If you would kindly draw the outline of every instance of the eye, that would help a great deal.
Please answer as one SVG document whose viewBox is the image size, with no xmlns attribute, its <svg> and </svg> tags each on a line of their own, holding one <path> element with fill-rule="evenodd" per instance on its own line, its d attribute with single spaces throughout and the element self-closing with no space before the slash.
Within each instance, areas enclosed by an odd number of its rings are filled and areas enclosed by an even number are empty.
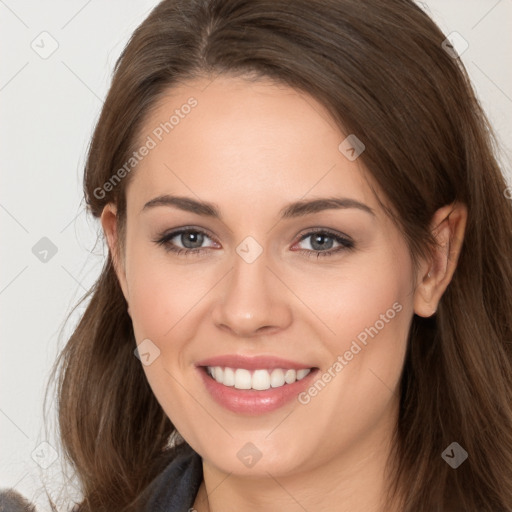
<svg viewBox="0 0 512 512">
<path fill-rule="evenodd" d="M 324 229 L 319 229 L 308 233 L 307 233 L 300 238 L 299 244 L 309 239 L 310 241 L 306 244 L 310 247 L 299 251 L 300 252 L 309 256 L 321 257 L 334 255 L 342 251 L 351 250 L 355 248 L 354 242 L 346 236 Z M 334 244 L 338 244 L 339 245 L 333 249 Z"/>
<path fill-rule="evenodd" d="M 185 227 L 163 234 L 154 241 L 157 245 L 162 246 L 168 252 L 172 252 L 178 255 L 201 255 L 207 252 L 208 249 L 218 247 L 218 245 L 204 230 Z M 355 246 L 354 242 L 346 236 L 324 229 L 320 229 L 306 233 L 302 236 L 298 243 L 299 244 L 309 239 L 309 248 L 298 250 L 309 257 L 315 256 L 318 257 L 330 256 L 345 250 L 353 250 Z M 214 243 L 204 248 L 203 244 L 206 240 L 210 240 Z M 337 247 L 333 248 L 336 243 Z"/>
<path fill-rule="evenodd" d="M 206 239 L 212 240 L 208 234 L 202 230 L 189 228 L 184 227 L 162 235 L 153 241 L 158 245 L 164 247 L 166 251 L 182 255 L 186 255 L 190 254 L 199 255 L 203 254 L 207 248 L 202 246 Z M 215 247 L 216 241 L 214 244 L 206 247 Z"/>
</svg>

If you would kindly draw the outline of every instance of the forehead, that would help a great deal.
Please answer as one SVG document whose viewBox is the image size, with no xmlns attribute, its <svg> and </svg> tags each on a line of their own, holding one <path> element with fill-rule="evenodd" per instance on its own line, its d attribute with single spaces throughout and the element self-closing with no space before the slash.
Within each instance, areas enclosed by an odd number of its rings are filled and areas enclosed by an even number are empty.
<svg viewBox="0 0 512 512">
<path fill-rule="evenodd" d="M 287 199 L 291 201 L 310 195 L 348 195 L 354 199 L 375 204 L 375 199 L 365 179 L 369 177 L 360 161 L 347 158 L 343 142 L 347 137 L 336 124 L 324 106 L 307 94 L 266 79 L 256 81 L 220 75 L 214 79 L 201 78 L 168 89 L 146 116 L 139 138 L 139 145 L 151 147 L 137 165 L 128 192 L 140 203 L 159 193 L 183 192 L 204 197 L 213 194 L 220 202 L 225 191 L 227 199 L 237 197 L 241 201 L 255 200 L 263 195 L 268 200 L 273 197 L 281 203 Z"/>
</svg>

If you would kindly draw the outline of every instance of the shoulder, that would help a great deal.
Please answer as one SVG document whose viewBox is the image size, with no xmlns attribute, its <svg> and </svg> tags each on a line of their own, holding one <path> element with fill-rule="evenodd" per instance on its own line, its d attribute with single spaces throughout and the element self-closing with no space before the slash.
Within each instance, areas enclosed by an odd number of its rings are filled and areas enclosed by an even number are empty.
<svg viewBox="0 0 512 512">
<path fill-rule="evenodd" d="M 23 496 L 13 489 L 2 489 L 0 492 L 0 512 L 35 512 L 36 508 L 23 497 Z"/>
<path fill-rule="evenodd" d="M 186 442 L 176 448 L 176 455 L 166 468 L 155 478 L 145 490 L 140 498 L 139 505 L 137 510 L 141 512 L 185 512 L 192 507 L 203 477 L 202 459 Z"/>
</svg>

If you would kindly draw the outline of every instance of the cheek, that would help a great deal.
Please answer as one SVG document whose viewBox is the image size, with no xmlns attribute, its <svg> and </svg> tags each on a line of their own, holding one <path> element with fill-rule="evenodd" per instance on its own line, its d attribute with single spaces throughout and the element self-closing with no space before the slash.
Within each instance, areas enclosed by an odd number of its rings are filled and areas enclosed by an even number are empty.
<svg viewBox="0 0 512 512">
<path fill-rule="evenodd" d="M 366 395 L 369 404 L 380 396 L 385 402 L 392 392 L 396 391 L 403 365 L 407 345 L 408 333 L 412 316 L 412 306 L 410 290 L 410 263 L 408 258 L 394 254 L 397 259 L 382 259 L 381 264 L 371 267 L 367 274 L 368 279 L 351 288 L 353 300 L 347 302 L 347 308 L 339 318 L 338 325 L 340 329 L 344 329 L 344 346 L 342 347 L 344 360 L 349 361 L 345 370 L 350 376 L 350 385 L 348 389 L 356 395 Z"/>
<path fill-rule="evenodd" d="M 158 251 L 150 251 L 134 248 L 127 260 L 127 276 L 129 292 L 130 309 L 135 336 L 138 343 L 147 338 L 151 340 L 160 348 L 162 360 L 172 359 L 171 364 L 176 365 L 176 354 L 182 356 L 182 349 L 193 334 L 189 329 L 198 323 L 195 320 L 201 309 L 202 302 L 212 287 L 212 283 L 204 273 L 190 267 L 178 265 L 171 262 L 171 256 L 166 254 L 164 250 Z M 168 349 L 172 343 L 172 350 Z"/>
<path fill-rule="evenodd" d="M 412 267 L 407 250 L 402 246 L 397 247 L 382 244 L 364 253 L 352 255 L 339 265 L 300 273 L 288 274 L 288 280 L 294 282 L 294 293 L 308 309 L 305 313 L 311 320 L 311 325 L 315 327 L 329 346 L 329 350 L 333 355 L 342 353 L 350 349 L 352 340 L 359 340 L 361 344 L 375 336 L 387 338 L 389 333 L 388 344 L 401 344 L 407 333 L 409 311 L 412 311 L 412 296 L 411 291 Z"/>
<path fill-rule="evenodd" d="M 402 371 L 407 343 L 407 335 L 412 314 L 408 299 L 407 279 L 396 271 L 387 273 L 374 268 L 365 274 L 354 274 L 348 279 L 343 280 L 343 287 L 335 294 L 323 297 L 324 308 L 322 320 L 335 332 L 323 336 L 324 345 L 328 353 L 318 378 L 300 399 L 307 417 L 314 418 L 320 431 L 330 431 L 332 425 L 338 425 L 339 438 L 334 436 L 325 442 L 326 454 L 338 448 L 338 439 L 344 439 L 349 446 L 385 419 L 399 394 L 398 385 Z M 326 332 L 325 327 L 320 326 L 318 332 Z"/>
<path fill-rule="evenodd" d="M 198 424 L 203 424 L 205 420 L 202 409 L 194 407 L 195 402 L 188 391 L 190 387 L 182 384 L 190 363 L 189 350 L 190 340 L 194 338 L 194 330 L 197 325 L 204 299 L 214 283 L 209 282 L 206 275 L 198 271 L 198 267 L 177 264 L 175 259 L 163 249 L 157 249 L 139 241 L 136 235 L 127 238 L 126 257 L 126 275 L 131 318 L 137 345 L 150 339 L 149 350 L 151 361 L 141 366 L 155 397 L 178 430 L 188 434 L 186 438 L 194 440 Z"/>
<path fill-rule="evenodd" d="M 133 249 L 127 262 L 127 276 L 130 294 L 130 310 L 136 341 L 140 343 L 147 339 L 151 340 L 150 350 L 154 354 L 158 354 L 151 363 L 142 367 L 155 396 L 177 428 L 186 432 L 193 430 L 187 422 L 194 422 L 198 412 L 189 407 L 187 415 L 177 414 L 183 410 L 183 404 L 190 402 L 190 396 L 180 384 L 183 373 L 189 363 L 188 353 L 190 341 L 193 337 L 201 298 L 205 296 L 210 288 L 204 280 L 192 272 L 187 272 L 178 265 L 171 265 L 163 251 L 164 257 L 151 255 L 146 251 Z"/>
<path fill-rule="evenodd" d="M 309 305 L 321 320 L 316 322 L 319 332 L 325 333 L 323 338 L 330 360 L 324 370 L 331 368 L 336 377 L 332 397 L 345 403 L 353 401 L 359 408 L 358 399 L 365 399 L 369 403 L 375 403 L 379 396 L 385 401 L 389 396 L 389 391 L 397 385 L 403 365 L 412 313 L 411 275 L 412 267 L 406 248 L 399 252 L 394 249 L 373 252 L 349 265 L 343 271 L 329 279 L 325 278 L 309 297 Z"/>
<path fill-rule="evenodd" d="M 364 347 L 366 341 L 377 336 L 386 338 L 398 329 L 404 316 L 403 312 L 409 300 L 407 296 L 408 287 L 403 277 L 395 272 L 385 272 L 376 266 L 359 279 L 355 278 L 346 284 L 346 288 L 343 292 L 343 305 L 341 311 L 332 311 L 338 328 L 345 334 L 349 334 L 351 339 L 358 340 Z M 390 343 L 401 342 L 392 335 L 388 341 Z"/>
</svg>

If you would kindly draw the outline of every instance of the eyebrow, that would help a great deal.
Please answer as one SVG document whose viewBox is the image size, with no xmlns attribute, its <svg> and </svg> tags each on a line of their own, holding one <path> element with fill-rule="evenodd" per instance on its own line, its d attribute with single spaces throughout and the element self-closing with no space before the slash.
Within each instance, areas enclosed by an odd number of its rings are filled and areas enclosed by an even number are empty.
<svg viewBox="0 0 512 512">
<path fill-rule="evenodd" d="M 375 217 L 375 211 L 365 204 L 350 198 L 334 197 L 311 200 L 303 200 L 291 203 L 282 208 L 279 212 L 281 219 L 289 219 L 308 215 L 331 209 L 348 209 L 352 208 L 359 209 Z M 166 194 L 154 198 L 147 202 L 143 207 L 142 212 L 146 211 L 152 208 L 162 206 L 174 207 L 192 213 L 221 220 L 220 210 L 215 204 L 197 200 L 187 197 Z"/>
</svg>

